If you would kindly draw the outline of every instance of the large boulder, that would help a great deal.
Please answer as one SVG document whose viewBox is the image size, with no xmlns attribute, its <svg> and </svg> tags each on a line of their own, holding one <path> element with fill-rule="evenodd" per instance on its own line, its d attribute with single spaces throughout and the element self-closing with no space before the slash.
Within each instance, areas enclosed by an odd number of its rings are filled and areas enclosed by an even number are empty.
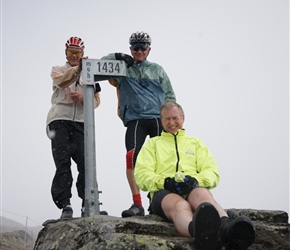
<svg viewBox="0 0 290 250">
<path fill-rule="evenodd" d="M 146 249 L 150 250 L 155 249 L 179 249 L 177 250 L 189 249 L 196 250 L 195 244 L 193 239 L 180 236 L 173 224 L 165 221 L 158 216 L 150 215 L 142 217 L 121 218 L 102 215 L 96 215 L 91 217 L 77 218 L 69 220 L 51 220 L 47 221 L 43 224 L 44 228 L 39 232 L 38 237 L 35 243 L 34 250 L 64 250 L 75 249 L 80 250 L 125 249 Z M 248 249 L 265 250 L 290 250 L 290 226 L 288 222 L 288 214 L 283 211 L 253 210 L 254 209 L 233 209 L 240 215 L 245 215 L 251 218 L 255 225 L 256 229 L 256 239 L 253 245 Z"/>
</svg>

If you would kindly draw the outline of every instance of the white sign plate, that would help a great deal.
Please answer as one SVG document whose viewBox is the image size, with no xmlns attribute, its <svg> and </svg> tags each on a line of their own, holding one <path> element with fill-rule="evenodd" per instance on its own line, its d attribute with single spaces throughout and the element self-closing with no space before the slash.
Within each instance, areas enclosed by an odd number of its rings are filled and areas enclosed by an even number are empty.
<svg viewBox="0 0 290 250">
<path fill-rule="evenodd" d="M 111 79 L 115 77 L 119 77 L 126 76 L 126 65 L 124 61 L 116 60 L 109 60 L 87 59 L 83 59 L 82 62 L 82 74 L 83 84 L 92 85 L 97 81 L 106 80 Z"/>
</svg>

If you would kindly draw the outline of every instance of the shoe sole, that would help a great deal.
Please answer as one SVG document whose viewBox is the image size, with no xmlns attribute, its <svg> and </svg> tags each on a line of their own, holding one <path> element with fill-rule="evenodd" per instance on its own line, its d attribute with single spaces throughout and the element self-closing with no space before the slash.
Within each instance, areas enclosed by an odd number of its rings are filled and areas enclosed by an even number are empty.
<svg viewBox="0 0 290 250">
<path fill-rule="evenodd" d="M 195 212 L 193 220 L 196 221 L 193 223 L 195 226 L 194 230 L 195 234 L 195 238 L 198 242 L 203 250 L 208 250 L 215 249 L 219 244 L 219 240 L 218 235 L 220 227 L 220 217 L 217 211 L 213 205 L 209 203 L 204 203 L 199 206 Z"/>
<path fill-rule="evenodd" d="M 228 232 L 228 236 L 229 242 L 226 247 L 226 249 L 237 250 L 243 250 L 247 249 L 250 245 L 252 245 L 255 239 L 255 230 L 252 224 L 252 222 L 246 217 L 242 216 L 237 218 L 235 222 L 232 226 Z"/>
<path fill-rule="evenodd" d="M 144 216 L 144 214 L 133 214 L 129 213 L 131 214 L 124 212 L 123 211 L 121 215 L 122 217 L 123 218 L 124 218 L 136 216 Z"/>
</svg>

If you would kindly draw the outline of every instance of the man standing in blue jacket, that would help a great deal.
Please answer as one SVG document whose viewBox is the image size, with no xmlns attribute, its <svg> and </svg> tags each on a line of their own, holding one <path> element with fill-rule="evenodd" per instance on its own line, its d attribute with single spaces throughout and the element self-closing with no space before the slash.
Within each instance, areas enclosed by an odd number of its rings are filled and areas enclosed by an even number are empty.
<svg viewBox="0 0 290 250">
<path fill-rule="evenodd" d="M 133 205 L 128 209 L 122 212 L 122 217 L 140 216 L 144 216 L 144 210 L 141 199 L 140 190 L 136 184 L 134 176 L 134 169 L 137 156 L 147 136 L 153 137 L 159 135 L 163 129 L 160 120 L 160 114 L 159 110 L 162 104 L 166 100 L 171 100 L 175 101 L 175 95 L 169 78 L 163 68 L 159 65 L 148 61 L 147 58 L 151 50 L 151 38 L 146 32 L 136 32 L 131 35 L 129 39 L 131 54 L 132 56 L 121 53 L 114 53 L 104 57 L 101 59 L 114 60 L 123 60 L 127 65 L 127 73 L 126 77 L 115 79 L 110 79 L 109 82 L 117 88 L 118 102 L 118 114 L 127 130 L 125 135 L 126 155 L 126 173 L 133 198 Z"/>
</svg>

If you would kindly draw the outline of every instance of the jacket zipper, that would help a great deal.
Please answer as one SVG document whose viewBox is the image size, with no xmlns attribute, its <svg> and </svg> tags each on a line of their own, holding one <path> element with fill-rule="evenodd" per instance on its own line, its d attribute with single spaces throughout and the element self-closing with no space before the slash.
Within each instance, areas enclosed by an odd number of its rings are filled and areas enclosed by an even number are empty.
<svg viewBox="0 0 290 250">
<path fill-rule="evenodd" d="M 73 121 L 75 121 L 76 111 L 77 107 L 77 103 L 75 100 L 74 105 L 74 110 L 73 117 Z M 77 85 L 78 87 L 80 77 L 78 77 L 75 83 L 75 89 L 76 93 L 78 89 Z"/>
<path fill-rule="evenodd" d="M 176 136 L 178 135 L 174 135 L 175 146 L 177 158 L 176 167 L 176 172 L 178 172 L 179 160 L 180 160 L 178 148 L 177 141 L 177 137 Z"/>
</svg>

